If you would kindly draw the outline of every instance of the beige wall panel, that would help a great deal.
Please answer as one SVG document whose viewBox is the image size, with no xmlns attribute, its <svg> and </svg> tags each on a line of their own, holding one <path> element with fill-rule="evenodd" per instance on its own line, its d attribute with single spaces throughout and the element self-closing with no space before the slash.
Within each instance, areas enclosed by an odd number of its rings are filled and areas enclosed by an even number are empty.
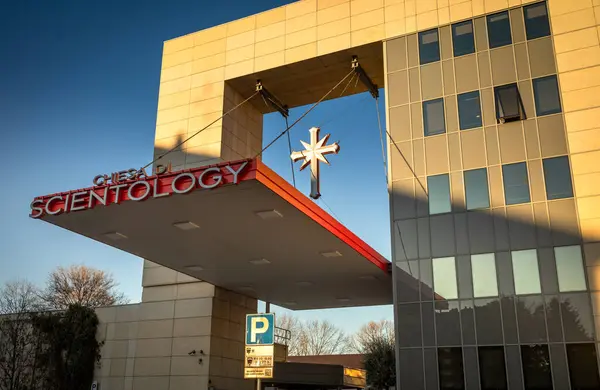
<svg viewBox="0 0 600 390">
<path fill-rule="evenodd" d="M 563 110 L 565 112 L 577 111 L 600 106 L 600 86 L 567 92 L 563 92 L 562 96 Z"/>
<path fill-rule="evenodd" d="M 484 136 L 483 131 L 479 129 L 474 130 L 464 131 L 460 132 L 462 145 L 462 159 L 465 170 L 480 168 L 486 166 L 486 154 Z"/>
<path fill-rule="evenodd" d="M 174 322 L 173 333 L 173 337 L 180 337 L 203 336 L 207 336 L 211 334 L 211 317 L 200 317 L 198 318 L 189 318 L 175 319 Z"/>
<path fill-rule="evenodd" d="M 225 67 L 220 67 L 211 70 L 199 73 L 193 75 L 191 81 L 191 87 L 194 88 L 201 87 L 210 84 L 216 83 L 224 80 L 225 71 Z"/>
<path fill-rule="evenodd" d="M 386 2 L 384 10 L 386 23 L 392 21 L 403 20 L 404 22 L 405 14 L 404 1 L 394 4 L 388 5 L 388 2 Z"/>
<path fill-rule="evenodd" d="M 174 122 L 168 124 L 162 125 L 156 127 L 155 139 L 159 139 L 172 137 L 180 135 L 186 134 L 188 129 L 188 121 L 186 118 L 185 120 Z"/>
<path fill-rule="evenodd" d="M 258 72 L 267 69 L 275 68 L 281 66 L 285 64 L 285 51 L 279 51 L 274 53 L 258 57 L 255 58 L 255 71 Z"/>
<path fill-rule="evenodd" d="M 319 26 L 329 23 L 333 21 L 350 17 L 350 2 L 345 3 L 317 11 L 317 22 Z"/>
<path fill-rule="evenodd" d="M 351 14 L 352 16 L 365 13 L 379 8 L 383 8 L 384 4 L 383 0 L 352 0 L 350 4 L 351 8 Z"/>
<path fill-rule="evenodd" d="M 349 6 L 350 0 L 318 0 L 317 4 L 318 10 L 326 9 L 327 8 L 342 4 L 348 4 Z"/>
<path fill-rule="evenodd" d="M 187 62 L 191 62 L 193 58 L 194 49 L 190 48 L 170 54 L 164 55 L 162 61 L 162 69 L 166 69 L 178 65 L 183 64 Z"/>
<path fill-rule="evenodd" d="M 598 33 L 595 27 L 583 29 L 555 36 L 554 39 L 554 45 L 556 53 L 562 53 L 574 50 L 581 49 L 593 46 L 598 46 L 600 43 L 598 37 Z"/>
<path fill-rule="evenodd" d="M 493 165 L 500 164 L 500 156 L 498 138 L 496 125 L 491 127 L 486 127 L 485 130 L 486 152 L 487 156 L 488 165 Z"/>
<path fill-rule="evenodd" d="M 185 91 L 190 89 L 191 81 L 191 77 L 183 77 L 183 78 L 163 83 L 161 83 L 159 91 L 159 96 L 165 95 L 169 95 L 180 92 Z"/>
<path fill-rule="evenodd" d="M 192 71 L 192 62 L 185 62 L 185 63 L 164 69 L 161 72 L 160 79 L 161 83 L 183 77 L 189 76 Z"/>
<path fill-rule="evenodd" d="M 580 220 L 593 219 L 600 219 L 600 196 L 590 196 L 592 197 L 577 198 L 577 203 L 579 214 Z"/>
<path fill-rule="evenodd" d="M 137 332 L 137 339 L 144 339 L 148 338 L 150 339 L 157 338 L 167 338 L 172 336 L 173 332 L 173 319 L 162 319 L 164 320 L 142 321 L 138 323 Z"/>
<path fill-rule="evenodd" d="M 570 113 L 565 114 L 565 120 L 568 132 L 575 132 L 584 130 L 588 130 L 597 128 L 600 121 L 600 108 L 595 108 L 586 110 Z"/>
<path fill-rule="evenodd" d="M 133 390 L 169 390 L 169 376 L 144 376 L 142 377 L 137 377 L 133 378 Z"/>
<path fill-rule="evenodd" d="M 209 99 L 213 98 L 217 96 L 223 96 L 224 92 L 224 81 L 220 81 L 211 84 L 207 84 L 203 86 L 191 89 L 190 94 L 190 103 Z"/>
<path fill-rule="evenodd" d="M 338 20 L 332 22 L 320 25 L 317 28 L 317 39 L 322 40 L 328 38 L 335 37 L 340 35 L 345 34 L 350 32 L 351 20 L 350 18 L 346 18 Z"/>
<path fill-rule="evenodd" d="M 186 49 L 193 47 L 194 43 L 194 37 L 190 35 L 184 36 L 167 41 L 164 42 L 163 49 L 163 54 L 165 55 L 170 54 Z"/>
<path fill-rule="evenodd" d="M 595 66 L 597 67 L 588 68 L 570 72 L 562 73 L 559 76 L 561 90 L 563 93 L 596 86 L 600 85 L 600 66 Z"/>
<path fill-rule="evenodd" d="M 573 180 L 574 181 L 575 193 L 577 197 L 585 197 L 589 196 L 600 195 L 600 173 L 592 173 L 590 174 L 574 175 Z"/>
<path fill-rule="evenodd" d="M 355 31 L 364 29 L 370 27 L 380 25 L 384 23 L 384 12 L 383 8 L 379 8 L 372 11 L 367 12 L 359 14 L 356 14 L 351 17 L 351 31 Z"/>
<path fill-rule="evenodd" d="M 170 95 L 160 96 L 158 103 L 158 109 L 159 111 L 176 107 L 189 104 L 190 100 L 190 90 L 176 93 Z"/>
<path fill-rule="evenodd" d="M 548 3 L 549 11 L 552 16 L 566 14 L 592 7 L 592 0 L 578 0 L 574 1 L 568 0 L 549 0 Z"/>
<path fill-rule="evenodd" d="M 594 14 L 589 9 L 585 9 L 567 14 L 555 16 L 550 8 L 551 21 L 552 29 L 555 37 L 561 34 L 589 27 L 592 27 L 596 25 Z"/>
<path fill-rule="evenodd" d="M 591 173 L 600 172 L 600 164 L 597 163 L 600 161 L 600 150 L 596 151 L 571 155 L 571 169 L 574 175 L 584 174 Z"/>
<path fill-rule="evenodd" d="M 557 64 L 559 72 L 564 72 L 600 65 L 600 47 L 595 46 L 587 48 L 575 50 L 560 54 L 557 55 Z"/>
<path fill-rule="evenodd" d="M 135 377 L 142 376 L 165 376 L 170 374 L 171 357 L 150 357 L 146 358 L 135 358 L 134 375 Z"/>
<path fill-rule="evenodd" d="M 144 302 L 157 301 L 172 300 L 176 298 L 176 294 L 177 290 L 176 285 L 167 285 L 165 286 L 147 287 L 143 289 L 142 296 L 142 301 Z"/>
<path fill-rule="evenodd" d="M 316 43 L 311 43 L 306 45 L 295 47 L 291 49 L 285 50 L 285 63 L 287 64 L 296 62 L 304 60 L 316 56 L 317 51 L 317 47 Z"/>
<path fill-rule="evenodd" d="M 351 32 L 351 41 L 352 47 L 358 46 L 369 43 L 384 39 L 385 33 L 384 25 L 380 25 L 372 27 L 361 30 Z M 360 1 L 362 0 L 355 0 Z"/>
<path fill-rule="evenodd" d="M 401 19 L 401 20 L 392 21 L 390 22 L 386 22 L 384 27 L 385 33 L 385 38 L 390 38 L 402 35 L 406 33 L 406 23 L 405 19 Z"/>
<path fill-rule="evenodd" d="M 197 46 L 214 41 L 226 38 L 227 34 L 227 24 L 223 24 L 214 27 L 199 31 L 190 35 L 194 38 L 194 45 Z"/>
<path fill-rule="evenodd" d="M 166 319 L 173 318 L 174 310 L 174 301 L 165 301 L 163 302 L 150 302 L 148 303 L 144 302 L 140 304 L 139 315 L 139 321 Z"/>
<path fill-rule="evenodd" d="M 503 164 L 518 162 L 526 160 L 525 146 L 522 125 L 520 122 L 512 122 L 499 126 L 498 130 L 500 145 L 501 160 Z"/>
<path fill-rule="evenodd" d="M 600 219 L 589 219 L 580 221 L 581 229 L 581 233 L 583 237 L 585 242 L 593 242 L 600 241 Z"/>
<path fill-rule="evenodd" d="M 258 63 L 258 58 L 265 55 L 279 52 L 283 53 L 285 49 L 285 36 L 282 36 L 260 42 L 255 45 L 255 52 L 256 60 Z"/>
<path fill-rule="evenodd" d="M 311 28 L 316 27 L 317 23 L 317 16 L 315 12 L 295 18 L 286 20 L 285 25 L 285 31 L 287 35 L 289 35 L 304 30 Z"/>
<path fill-rule="evenodd" d="M 316 12 L 317 8 L 317 0 L 305 0 L 303 1 L 299 1 L 289 4 L 285 7 L 286 11 L 286 19 L 290 19 L 298 17 L 312 12 Z"/>
<path fill-rule="evenodd" d="M 450 21 L 453 22 L 459 21 L 473 17 L 473 12 L 472 5 L 471 1 L 467 1 L 462 3 L 454 4 L 450 4 Z"/>
<path fill-rule="evenodd" d="M 596 150 L 600 150 L 600 129 L 592 129 L 594 130 L 589 130 L 571 133 L 568 134 L 568 138 L 569 148 L 571 153 L 578 153 L 592 151 Z"/>
<path fill-rule="evenodd" d="M 194 47 L 193 54 L 193 59 L 196 60 L 212 57 L 225 52 L 227 48 L 227 40 L 225 38 L 199 45 Z M 240 46 L 245 46 L 244 44 Z M 247 44 L 251 44 L 251 42 Z"/>
<path fill-rule="evenodd" d="M 143 287 L 162 285 L 175 283 L 176 279 L 176 271 L 165 267 L 158 267 L 156 268 L 144 269 L 143 275 L 143 279 L 142 283 Z M 165 149 L 170 146 L 165 145 Z"/>
<path fill-rule="evenodd" d="M 256 15 L 256 28 L 257 30 L 263 27 L 285 21 L 286 11 L 285 7 L 279 7 L 274 9 L 260 13 Z"/>
<path fill-rule="evenodd" d="M 236 49 L 230 50 L 226 52 L 226 65 L 237 63 L 251 59 L 253 59 L 255 54 L 255 45 L 249 45 Z"/>
<path fill-rule="evenodd" d="M 426 164 L 427 168 L 427 175 L 434 175 L 449 172 L 449 167 L 447 147 L 447 139 L 446 135 L 439 135 L 441 136 L 426 137 L 425 140 Z"/>
<path fill-rule="evenodd" d="M 172 338 L 153 338 L 151 339 L 141 339 L 137 341 L 136 350 L 136 358 L 155 357 L 171 357 L 172 342 Z"/>
<path fill-rule="evenodd" d="M 255 41 L 257 43 L 285 35 L 285 22 L 282 21 L 278 23 L 272 24 L 256 30 Z"/>
</svg>

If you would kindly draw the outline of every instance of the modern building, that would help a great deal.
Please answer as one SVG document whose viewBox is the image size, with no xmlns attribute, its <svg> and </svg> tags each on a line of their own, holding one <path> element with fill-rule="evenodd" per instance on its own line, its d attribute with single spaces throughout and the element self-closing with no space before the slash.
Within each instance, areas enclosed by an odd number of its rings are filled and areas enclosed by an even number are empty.
<svg viewBox="0 0 600 390">
<path fill-rule="evenodd" d="M 593 0 L 305 0 L 165 42 L 157 116 L 155 158 L 172 162 L 173 170 L 199 178 L 199 193 L 134 202 L 167 187 L 171 193 L 186 192 L 188 183 L 181 179 L 179 188 L 172 176 L 151 186 L 126 184 L 128 202 L 105 207 L 107 187 L 75 199 L 74 192 L 39 198 L 40 218 L 146 258 L 143 301 L 139 306 L 102 309 L 108 341 L 98 378 L 104 389 L 206 389 L 209 383 L 217 389 L 251 389 L 255 383 L 242 379 L 243 316 L 256 310 L 256 298 L 294 309 L 394 303 L 396 325 L 398 389 L 515 389 L 600 389 L 598 370 L 600 253 L 600 2 Z M 262 114 L 276 110 L 255 96 L 257 80 L 289 108 L 316 102 L 352 71 L 351 60 L 355 56 L 369 79 L 384 89 L 386 104 L 388 180 L 393 252 L 390 278 L 387 261 L 256 159 L 269 140 L 262 139 Z M 282 232 L 312 237 L 309 247 L 287 240 Z M 301 255 L 279 263 L 282 248 Z M 194 236 L 194 218 L 203 221 L 203 236 Z M 49 215 L 64 206 L 89 210 Z M 215 174 L 212 182 L 201 182 L 207 170 Z M 237 160 L 246 160 L 250 169 L 243 172 Z M 203 351 L 202 363 L 189 351 Z"/>
</svg>

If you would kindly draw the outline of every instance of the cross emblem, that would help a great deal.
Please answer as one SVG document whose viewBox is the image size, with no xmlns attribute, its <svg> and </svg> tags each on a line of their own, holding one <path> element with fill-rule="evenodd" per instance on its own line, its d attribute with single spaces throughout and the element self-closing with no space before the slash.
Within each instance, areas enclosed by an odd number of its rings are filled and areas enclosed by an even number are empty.
<svg viewBox="0 0 600 390">
<path fill-rule="evenodd" d="M 320 128 L 314 127 L 309 130 L 310 134 L 310 145 L 303 141 L 300 141 L 306 150 L 298 152 L 293 152 L 291 155 L 291 159 L 295 162 L 299 160 L 303 160 L 300 170 L 302 170 L 310 164 L 311 170 L 311 192 L 310 196 L 316 200 L 320 197 L 319 187 L 320 189 L 319 166 L 319 161 L 329 164 L 329 163 L 325 156 L 328 154 L 337 154 L 340 148 L 338 144 L 334 143 L 330 145 L 326 145 L 330 135 L 328 134 L 319 140 L 319 134 Z"/>
</svg>

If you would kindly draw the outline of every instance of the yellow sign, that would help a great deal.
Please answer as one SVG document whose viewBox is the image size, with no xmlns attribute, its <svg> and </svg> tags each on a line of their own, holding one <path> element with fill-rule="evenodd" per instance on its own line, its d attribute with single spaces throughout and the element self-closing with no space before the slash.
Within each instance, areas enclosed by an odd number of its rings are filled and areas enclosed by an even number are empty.
<svg viewBox="0 0 600 390">
<path fill-rule="evenodd" d="M 248 368 L 250 367 L 245 367 L 244 372 L 244 378 L 247 379 L 254 379 L 259 378 L 263 379 L 269 378 L 273 378 L 273 368 L 271 367 L 254 367 Z"/>
</svg>

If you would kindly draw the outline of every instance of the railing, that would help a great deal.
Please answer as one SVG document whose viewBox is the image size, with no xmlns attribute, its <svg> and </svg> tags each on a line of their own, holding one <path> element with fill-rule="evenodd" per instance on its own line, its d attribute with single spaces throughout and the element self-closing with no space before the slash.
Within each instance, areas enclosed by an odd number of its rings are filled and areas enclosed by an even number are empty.
<svg viewBox="0 0 600 390">
<path fill-rule="evenodd" d="M 287 329 L 281 328 L 276 326 L 274 329 L 274 339 L 275 343 L 279 344 L 288 345 L 289 342 L 291 338 L 291 331 Z"/>
</svg>

